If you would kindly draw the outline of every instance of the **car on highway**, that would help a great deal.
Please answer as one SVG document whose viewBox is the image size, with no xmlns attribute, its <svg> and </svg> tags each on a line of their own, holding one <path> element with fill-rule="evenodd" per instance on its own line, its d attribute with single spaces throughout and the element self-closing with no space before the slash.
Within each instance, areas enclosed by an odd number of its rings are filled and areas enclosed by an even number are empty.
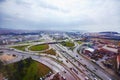
<svg viewBox="0 0 120 80">
<path fill-rule="evenodd" d="M 86 67 L 88 65 L 85 64 L 82 66 Z"/>
<path fill-rule="evenodd" d="M 75 56 L 78 57 L 78 55 Z"/>
<path fill-rule="evenodd" d="M 96 72 L 96 70 L 93 70 L 93 72 Z"/>
<path fill-rule="evenodd" d="M 96 77 L 95 74 L 91 74 L 92 77 Z"/>
<path fill-rule="evenodd" d="M 86 75 L 85 80 L 89 80 L 89 79 Z"/>
<path fill-rule="evenodd" d="M 63 72 L 66 73 L 66 71 Z"/>
<path fill-rule="evenodd" d="M 95 70 L 98 70 L 96 67 Z"/>
<path fill-rule="evenodd" d="M 68 60 L 65 61 L 68 63 Z"/>
<path fill-rule="evenodd" d="M 96 78 L 94 78 L 94 80 L 99 80 Z"/>
<path fill-rule="evenodd" d="M 91 61 L 95 63 L 96 61 L 92 59 Z"/>
<path fill-rule="evenodd" d="M 62 78 L 63 80 L 67 80 L 66 79 L 63 75 Z"/>
</svg>

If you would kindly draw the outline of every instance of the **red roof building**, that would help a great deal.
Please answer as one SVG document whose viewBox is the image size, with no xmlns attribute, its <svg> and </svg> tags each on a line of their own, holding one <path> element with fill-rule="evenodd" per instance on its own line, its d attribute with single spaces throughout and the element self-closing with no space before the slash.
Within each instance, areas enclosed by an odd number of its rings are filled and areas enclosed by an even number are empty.
<svg viewBox="0 0 120 80">
<path fill-rule="evenodd" d="M 103 46 L 102 49 L 103 50 L 110 52 L 116 53 L 117 54 L 118 53 L 118 49 L 109 47 L 107 46 Z"/>
</svg>

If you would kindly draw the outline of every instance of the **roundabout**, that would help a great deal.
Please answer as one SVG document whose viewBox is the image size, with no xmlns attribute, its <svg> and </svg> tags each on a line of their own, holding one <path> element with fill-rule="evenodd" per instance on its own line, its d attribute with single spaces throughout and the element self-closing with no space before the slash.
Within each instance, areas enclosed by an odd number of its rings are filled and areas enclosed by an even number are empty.
<svg viewBox="0 0 120 80">
<path fill-rule="evenodd" d="M 30 45 L 21 45 L 13 46 L 10 48 L 14 49 L 25 52 L 30 53 L 36 53 L 40 55 L 43 54 L 47 54 L 50 55 L 48 54 L 53 55 L 55 56 L 56 55 L 56 51 L 53 49 L 52 48 L 49 44 L 32 44 Z"/>
<path fill-rule="evenodd" d="M 36 45 L 31 45 L 26 47 L 25 50 L 29 52 L 43 52 L 47 51 L 51 49 L 48 44 L 38 44 Z"/>
</svg>

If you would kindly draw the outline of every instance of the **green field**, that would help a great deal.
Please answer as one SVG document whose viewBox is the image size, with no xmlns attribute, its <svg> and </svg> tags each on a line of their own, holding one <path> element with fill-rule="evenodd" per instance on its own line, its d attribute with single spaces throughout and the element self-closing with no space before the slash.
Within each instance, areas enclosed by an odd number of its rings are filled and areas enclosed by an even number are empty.
<svg viewBox="0 0 120 80">
<path fill-rule="evenodd" d="M 25 51 L 25 48 L 30 45 L 22 45 L 20 46 L 13 46 L 11 47 L 19 50 L 24 51 Z"/>
<path fill-rule="evenodd" d="M 2 71 L 4 72 L 4 77 L 5 75 L 8 79 L 9 80 L 39 80 L 40 77 L 43 77 L 50 72 L 52 72 L 52 70 L 48 67 L 43 64 L 33 60 L 31 58 L 27 58 L 29 59 L 22 60 L 18 62 L 6 65 L 3 69 Z"/>
<path fill-rule="evenodd" d="M 74 43 L 69 41 L 64 42 L 60 43 L 64 46 L 69 47 L 74 47 Z"/>
<path fill-rule="evenodd" d="M 82 42 L 80 41 L 76 41 L 80 44 L 82 44 Z"/>
<path fill-rule="evenodd" d="M 49 48 L 49 45 L 47 44 L 38 44 L 40 45 L 35 45 L 30 47 L 29 50 L 34 51 L 40 51 L 45 50 Z"/>
<path fill-rule="evenodd" d="M 56 52 L 52 49 L 49 50 L 42 53 L 53 55 L 56 55 Z"/>
</svg>

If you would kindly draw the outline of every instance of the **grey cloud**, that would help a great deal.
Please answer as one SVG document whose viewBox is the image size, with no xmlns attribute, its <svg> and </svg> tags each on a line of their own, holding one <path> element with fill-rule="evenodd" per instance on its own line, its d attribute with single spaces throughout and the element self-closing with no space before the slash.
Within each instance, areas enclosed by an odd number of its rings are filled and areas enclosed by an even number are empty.
<svg viewBox="0 0 120 80">
<path fill-rule="evenodd" d="M 41 0 L 36 0 L 38 1 L 37 5 L 40 7 L 50 9 L 54 10 L 58 10 L 60 9 L 56 6 L 51 5 L 47 3 L 46 2 Z M 18 5 L 31 6 L 32 4 L 33 3 L 26 2 L 23 0 L 16 0 L 16 2 Z"/>
<path fill-rule="evenodd" d="M 0 3 L 3 2 L 7 1 L 5 0 L 0 0 Z"/>
<path fill-rule="evenodd" d="M 77 28 L 75 29 L 92 30 L 102 30 L 106 29 L 111 30 L 114 28 L 117 32 L 120 28 L 120 22 L 119 24 L 120 18 L 120 0 L 102 0 L 98 1 L 94 0 L 84 0 L 88 3 L 84 3 L 87 5 L 81 4 L 76 3 L 73 3 L 78 5 L 76 6 L 67 5 L 68 2 L 66 0 L 62 0 L 67 4 L 59 5 L 56 0 L 56 5 L 51 2 L 47 2 L 46 0 L 0 0 L 0 2 L 3 2 L 7 4 L 4 4 L 0 5 L 0 27 L 16 28 L 33 29 L 67 29 L 72 29 Z M 72 1 L 74 2 L 74 0 Z M 32 9 L 31 7 L 32 5 Z M 30 27 L 32 28 L 29 28 Z"/>
<path fill-rule="evenodd" d="M 38 22 L 29 21 L 16 18 L 11 17 L 6 15 L 2 15 L 2 16 L 4 19 L 3 21 L 2 19 L 2 23 L 0 23 L 2 26 L 7 27 L 11 25 L 12 25 L 12 27 L 16 28 L 20 28 L 20 26 L 25 29 L 28 29 L 26 28 L 31 29 L 39 29 L 37 28 L 42 29 L 50 29 L 50 28 L 54 29 L 52 28 L 57 29 L 65 29 L 63 28 L 70 29 L 71 27 L 71 30 L 73 26 L 74 28 L 78 26 L 90 25 L 95 24 L 93 23 L 95 22 L 90 19 L 89 19 L 85 18 L 87 19 L 82 19 L 82 20 L 79 18 L 75 20 L 69 20 L 63 21 L 62 19 L 58 20 L 54 19 L 55 18 L 51 19 L 48 19 Z M 8 19 L 5 19 L 6 17 Z"/>
</svg>

